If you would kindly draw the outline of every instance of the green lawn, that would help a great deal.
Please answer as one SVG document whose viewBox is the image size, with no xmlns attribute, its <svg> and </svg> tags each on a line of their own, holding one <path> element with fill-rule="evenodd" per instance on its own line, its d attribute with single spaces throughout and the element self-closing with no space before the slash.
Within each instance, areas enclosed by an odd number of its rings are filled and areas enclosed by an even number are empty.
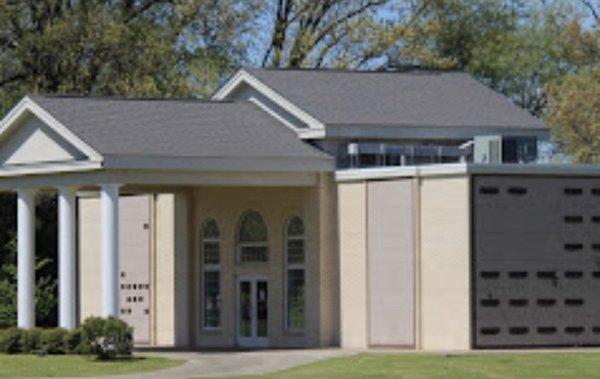
<svg viewBox="0 0 600 379">
<path fill-rule="evenodd" d="M 364 354 L 350 357 L 331 359 L 259 377 L 264 378 L 362 378 L 368 377 L 383 378 L 458 378 L 462 379 L 479 378 L 600 378 L 600 353 L 587 353 L 526 353 L 463 355 L 396 354 Z"/>
<path fill-rule="evenodd" d="M 151 357 L 147 358 L 141 357 L 125 360 L 105 361 L 98 361 L 91 357 L 72 355 L 59 355 L 40 357 L 32 355 L 8 355 L 0 354 L 0 378 L 7 378 L 45 376 L 49 377 L 66 376 L 87 376 L 110 375 L 152 371 L 177 366 L 183 362 L 179 361 L 155 357 Z"/>
</svg>

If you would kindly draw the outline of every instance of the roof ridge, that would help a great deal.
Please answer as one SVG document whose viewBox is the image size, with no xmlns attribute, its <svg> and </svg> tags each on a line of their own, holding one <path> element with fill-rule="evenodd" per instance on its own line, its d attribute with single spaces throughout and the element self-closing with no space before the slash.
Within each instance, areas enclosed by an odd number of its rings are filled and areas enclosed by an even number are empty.
<svg viewBox="0 0 600 379">
<path fill-rule="evenodd" d="M 171 98 L 149 97 L 136 97 L 114 96 L 106 96 L 67 94 L 56 94 L 34 93 L 30 93 L 25 96 L 35 99 L 37 97 L 53 99 L 77 99 L 86 100 L 109 101 L 154 101 L 177 102 L 203 103 L 218 104 L 240 103 L 239 101 L 227 100 L 200 99 L 192 98 Z"/>
<path fill-rule="evenodd" d="M 467 74 L 469 73 L 458 69 L 447 69 L 431 67 L 411 66 L 399 67 L 399 69 L 389 70 L 356 70 L 340 68 L 308 68 L 286 67 L 282 68 L 272 67 L 253 67 L 245 66 L 240 69 L 251 71 L 276 71 L 283 72 L 311 72 L 334 73 L 361 74 L 444 74 L 448 73 L 463 74 Z"/>
</svg>

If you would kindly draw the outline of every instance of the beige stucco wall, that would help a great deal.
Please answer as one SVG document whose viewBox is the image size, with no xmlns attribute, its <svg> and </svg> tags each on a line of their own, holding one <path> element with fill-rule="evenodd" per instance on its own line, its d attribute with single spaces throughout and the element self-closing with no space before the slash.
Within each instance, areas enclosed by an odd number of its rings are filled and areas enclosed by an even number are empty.
<svg viewBox="0 0 600 379">
<path fill-rule="evenodd" d="M 154 333 L 155 337 L 154 344 L 160 346 L 189 346 L 189 285 L 188 275 L 190 254 L 188 246 L 188 211 L 189 193 L 184 192 L 172 194 L 159 194 L 155 196 L 155 213 L 154 217 L 155 239 L 155 263 L 154 273 L 155 279 L 153 284 L 154 292 Z"/>
<path fill-rule="evenodd" d="M 151 341 L 153 345 L 188 347 L 190 342 L 189 317 L 189 260 L 188 232 L 189 228 L 188 211 L 189 193 L 180 192 L 172 194 L 159 194 L 154 197 L 153 211 L 151 253 L 151 282 L 152 294 Z M 100 229 L 100 200 L 96 198 L 79 198 L 78 232 L 80 299 L 80 321 L 88 317 L 101 315 L 101 284 Z M 121 202 L 120 207 L 127 206 L 126 202 Z M 120 233 L 126 232 L 121 225 Z"/>
<path fill-rule="evenodd" d="M 332 173 L 321 173 L 319 179 L 318 186 L 315 190 L 316 194 L 314 206 L 318 213 L 317 225 L 318 235 L 318 243 L 320 254 L 320 295 L 320 346 L 338 346 L 340 342 L 340 333 L 339 320 L 340 314 L 339 289 L 340 271 L 338 245 L 337 200 L 337 188 Z"/>
<path fill-rule="evenodd" d="M 420 218 L 420 280 L 418 287 L 420 298 L 420 348 L 424 350 L 465 350 L 470 348 L 470 203 L 470 186 L 468 177 L 422 178 L 420 188 L 421 207 Z"/>
<path fill-rule="evenodd" d="M 338 210 L 340 258 L 340 307 L 341 345 L 345 348 L 366 348 L 368 343 L 367 294 L 367 273 L 366 269 L 367 257 L 367 186 L 365 182 L 357 183 L 338 183 Z"/>
<path fill-rule="evenodd" d="M 341 288 L 341 346 L 349 348 L 365 348 L 371 343 L 411 347 L 413 327 L 415 330 L 415 348 L 425 350 L 470 349 L 470 188 L 468 176 L 378 181 L 338 182 Z M 396 186 L 392 192 L 378 193 L 379 188 L 391 189 Z M 383 292 L 392 288 L 392 292 L 386 296 Z M 402 300 L 394 300 L 396 296 L 403 296 Z M 384 261 L 394 267 L 385 267 Z M 404 320 L 398 325 L 398 319 Z"/>
<path fill-rule="evenodd" d="M 405 179 L 373 181 L 368 182 L 367 227 L 368 231 L 367 240 L 367 285 L 369 328 L 369 346 L 388 346 L 410 348 L 415 346 L 415 267 L 414 263 L 415 253 L 415 221 L 415 208 L 413 179 Z"/>
<path fill-rule="evenodd" d="M 78 244 L 79 284 L 80 288 L 79 295 L 79 308 L 80 320 L 82 321 L 91 316 L 101 316 L 101 295 L 100 290 L 101 286 L 100 229 L 100 200 L 97 198 L 79 198 L 78 201 Z"/>
</svg>

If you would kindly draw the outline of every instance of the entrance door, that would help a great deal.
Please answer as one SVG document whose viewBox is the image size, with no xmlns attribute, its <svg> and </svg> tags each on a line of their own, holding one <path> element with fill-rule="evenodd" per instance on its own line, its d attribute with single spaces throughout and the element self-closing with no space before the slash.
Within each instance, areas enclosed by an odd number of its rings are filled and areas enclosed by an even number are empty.
<svg viewBox="0 0 600 379">
<path fill-rule="evenodd" d="M 266 280 L 262 279 L 240 279 L 238 282 L 238 332 L 237 341 L 239 346 L 244 347 L 268 347 L 268 285 Z"/>
</svg>

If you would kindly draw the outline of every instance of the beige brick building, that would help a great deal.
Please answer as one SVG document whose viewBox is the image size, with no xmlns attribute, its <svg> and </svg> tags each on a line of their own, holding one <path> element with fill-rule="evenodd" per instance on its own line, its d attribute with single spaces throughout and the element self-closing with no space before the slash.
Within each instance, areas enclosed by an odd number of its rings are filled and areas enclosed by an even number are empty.
<svg viewBox="0 0 600 379">
<path fill-rule="evenodd" d="M 0 189 L 18 192 L 18 324 L 24 328 L 34 327 L 35 195 L 40 192 L 58 193 L 59 326 L 72 329 L 89 316 L 118 317 L 133 325 L 136 345 L 193 349 L 348 347 L 429 350 L 600 345 L 600 303 L 594 294 L 600 289 L 600 167 L 589 165 L 547 165 L 537 148 L 549 142 L 545 125 L 465 74 L 436 72 L 356 73 L 343 71 L 242 69 L 221 87 L 211 101 L 95 98 L 34 95 L 23 98 L 0 124 Z"/>
</svg>

